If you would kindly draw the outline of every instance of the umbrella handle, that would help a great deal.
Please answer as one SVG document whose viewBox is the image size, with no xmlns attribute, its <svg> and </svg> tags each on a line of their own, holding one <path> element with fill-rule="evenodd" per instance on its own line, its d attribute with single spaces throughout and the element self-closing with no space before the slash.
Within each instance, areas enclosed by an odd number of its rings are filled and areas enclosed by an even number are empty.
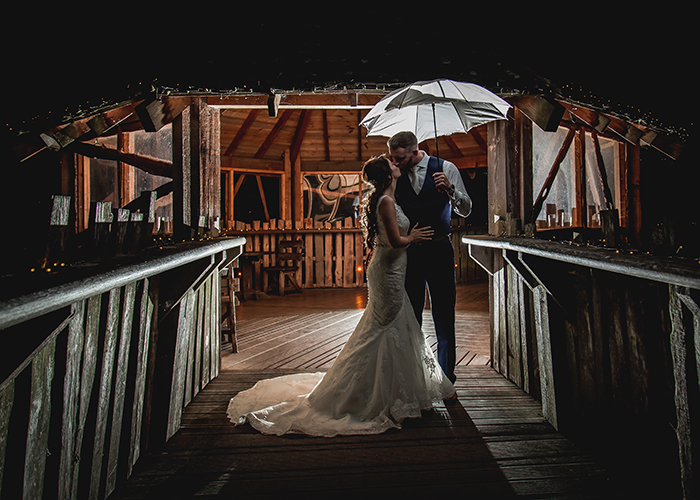
<svg viewBox="0 0 700 500">
<path fill-rule="evenodd" d="M 435 156 L 439 159 L 438 138 L 435 109 L 435 103 L 431 103 L 432 109 L 433 118 L 435 135 Z"/>
</svg>

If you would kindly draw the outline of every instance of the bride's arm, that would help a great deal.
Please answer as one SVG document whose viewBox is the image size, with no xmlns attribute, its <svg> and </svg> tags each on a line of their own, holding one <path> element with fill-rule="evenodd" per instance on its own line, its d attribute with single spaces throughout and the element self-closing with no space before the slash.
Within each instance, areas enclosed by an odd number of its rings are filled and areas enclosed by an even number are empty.
<svg viewBox="0 0 700 500">
<path fill-rule="evenodd" d="M 394 200 L 388 196 L 379 201 L 378 213 L 381 218 L 385 228 L 390 245 L 394 248 L 400 248 L 405 247 L 412 243 L 431 239 L 434 231 L 429 227 L 416 228 L 416 226 L 411 230 L 407 236 L 401 236 L 397 221 L 395 205 Z"/>
</svg>

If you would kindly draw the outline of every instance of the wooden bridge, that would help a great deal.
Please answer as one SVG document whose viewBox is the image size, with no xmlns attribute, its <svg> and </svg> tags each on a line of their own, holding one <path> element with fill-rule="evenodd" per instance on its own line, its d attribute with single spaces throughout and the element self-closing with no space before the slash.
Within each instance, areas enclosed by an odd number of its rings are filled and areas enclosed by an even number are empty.
<svg viewBox="0 0 700 500">
<path fill-rule="evenodd" d="M 593 249 L 555 253 L 542 268 L 551 245 L 508 241 L 465 237 L 471 252 L 489 273 L 489 280 L 458 285 L 458 402 L 441 405 L 398 430 L 371 437 L 314 438 L 303 436 L 271 437 L 229 423 L 225 414 L 229 398 L 263 378 L 294 372 L 326 370 L 351 334 L 366 304 L 366 288 L 306 289 L 301 293 L 243 302 L 237 309 L 238 353 L 221 337 L 219 284 L 221 271 L 240 255 L 245 239 L 231 238 L 173 246 L 113 269 L 102 267 L 70 270 L 71 280 L 55 275 L 53 285 L 0 303 L 0 322 L 4 345 L 0 397 L 0 436 L 3 478 L 0 498 L 80 498 L 229 497 L 236 494 L 320 496 L 442 491 L 479 497 L 576 498 L 639 497 L 648 493 L 677 498 L 692 463 L 679 444 L 692 433 L 693 385 L 672 397 L 667 372 L 658 372 L 669 349 L 677 386 L 681 384 L 680 366 L 694 367 L 682 349 L 694 302 L 685 289 L 697 287 L 697 275 L 677 270 L 659 271 L 651 257 L 631 282 L 613 276 L 631 266 L 616 268 L 605 259 L 596 264 Z M 577 335 L 579 347 L 567 347 L 574 324 L 560 324 L 580 303 L 570 297 L 586 287 L 553 287 L 552 276 L 571 276 L 592 271 L 594 293 L 605 293 L 609 301 L 582 305 L 601 320 L 622 324 L 608 309 L 622 289 L 634 301 L 638 292 L 642 303 L 663 304 L 664 290 L 671 290 L 669 310 L 627 307 L 626 329 L 614 329 L 601 345 L 596 335 L 608 335 L 608 327 Z M 586 334 L 602 352 L 587 361 Z M 425 311 L 425 334 L 434 343 L 429 311 Z M 656 333 L 657 327 L 672 329 L 671 342 Z M 680 426 L 666 433 L 663 418 Z M 603 385 L 592 388 L 585 373 Z M 601 399 L 586 393 L 596 388 Z M 531 250 L 539 260 L 524 257 Z M 647 401 L 647 408 L 633 407 Z"/>
<path fill-rule="evenodd" d="M 668 203 L 641 204 L 642 153 L 649 172 L 664 164 L 646 153 L 682 161 L 683 140 L 632 119 L 561 96 L 523 94 L 510 96 L 513 117 L 441 140 L 439 149 L 462 170 L 476 204 L 470 224 L 483 225 L 490 237 L 473 236 L 473 227 L 453 231 L 459 277 L 477 287 L 460 289 L 458 403 L 437 408 L 401 429 L 376 436 L 321 439 L 298 436 L 272 438 L 229 424 L 224 413 L 229 398 L 262 378 L 290 372 L 327 369 L 353 329 L 363 306 L 363 253 L 350 202 L 342 216 L 322 210 L 356 198 L 352 184 L 312 215 L 303 211 L 317 184 L 304 187 L 306 180 L 356 178 L 363 160 L 386 149 L 384 138 L 366 136 L 357 123 L 388 90 L 359 87 L 340 92 L 233 93 L 176 91 L 157 92 L 82 113 L 61 125 L 16 136 L 6 171 L 14 174 L 2 202 L 8 214 L 23 206 L 23 223 L 13 224 L 0 276 L 0 498 L 134 498 L 254 495 L 351 496 L 396 492 L 447 493 L 479 497 L 578 498 L 693 498 L 697 493 L 700 383 L 700 270 L 694 250 L 685 250 L 671 220 L 655 224 Z M 292 235 L 305 246 L 296 277 L 303 293 L 244 303 L 238 311 L 239 353 L 221 343 L 220 272 L 236 257 L 251 271 L 242 288 L 254 297 L 266 292 L 274 252 Z M 237 222 L 261 202 L 250 228 Z M 674 189 L 653 189 L 656 195 L 678 192 Z"/>
<path fill-rule="evenodd" d="M 165 497 L 229 497 L 237 495 L 300 497 L 306 498 L 437 492 L 493 498 L 524 496 L 531 498 L 614 498 L 616 483 L 601 467 L 545 421 L 539 403 L 488 366 L 489 355 L 488 282 L 458 286 L 458 403 L 441 405 L 417 420 L 407 422 L 403 429 L 376 436 L 348 436 L 329 439 L 300 436 L 273 437 L 261 435 L 247 426 L 233 427 L 225 416 L 229 398 L 261 379 L 294 372 L 327 370 L 356 324 L 366 302 L 366 289 L 322 289 L 243 303 L 238 310 L 238 353 L 232 354 L 228 343 L 222 346 L 222 372 L 194 398 L 182 416 L 182 427 L 164 447 L 148 455 L 124 486 L 109 498 L 122 499 Z M 435 342 L 428 310 L 425 314 L 425 334 Z"/>
</svg>

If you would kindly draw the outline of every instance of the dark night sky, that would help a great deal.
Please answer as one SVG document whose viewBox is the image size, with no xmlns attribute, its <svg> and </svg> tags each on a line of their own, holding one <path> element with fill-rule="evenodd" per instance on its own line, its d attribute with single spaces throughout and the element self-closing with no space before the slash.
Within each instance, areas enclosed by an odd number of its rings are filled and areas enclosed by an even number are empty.
<svg viewBox="0 0 700 500">
<path fill-rule="evenodd" d="M 443 77 L 475 81 L 494 70 L 526 67 L 560 85 L 570 83 L 581 86 L 600 100 L 642 108 L 672 127 L 689 127 L 694 120 L 695 92 L 687 62 L 698 43 L 692 39 L 688 13 L 674 11 L 632 15 L 628 12 L 589 12 L 586 17 L 538 12 L 525 16 L 518 13 L 498 12 L 504 19 L 484 21 L 483 14 L 472 14 L 463 6 L 430 20 L 429 12 L 421 12 L 417 18 L 377 11 L 371 21 L 356 20 L 356 9 L 330 17 L 275 10 L 228 8 L 190 11 L 143 13 L 111 17 L 62 16 L 63 22 L 50 14 L 19 16 L 28 27 L 18 35 L 5 32 L 3 41 L 3 93 L 6 97 L 3 124 L 16 124 L 51 112 L 55 115 L 67 108 L 98 104 L 102 100 L 120 100 L 141 83 L 147 89 L 154 77 L 162 86 L 188 86 L 218 90 L 246 87 L 255 90 L 306 88 L 336 82 L 392 83 Z"/>
</svg>

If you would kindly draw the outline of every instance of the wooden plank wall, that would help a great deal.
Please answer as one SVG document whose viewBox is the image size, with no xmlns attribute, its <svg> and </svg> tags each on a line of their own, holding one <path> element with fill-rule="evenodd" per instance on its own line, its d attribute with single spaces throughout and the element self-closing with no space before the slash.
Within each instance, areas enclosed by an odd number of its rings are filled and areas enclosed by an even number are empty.
<svg viewBox="0 0 700 500">
<path fill-rule="evenodd" d="M 691 498 L 693 490 L 693 459 L 698 460 L 697 432 L 700 417 L 698 373 L 700 369 L 700 292 L 685 288 L 527 255 L 526 266 L 507 250 L 495 250 L 490 257 L 491 283 L 492 360 L 494 368 L 541 401 L 544 414 L 552 424 L 591 448 L 607 454 L 604 458 L 635 482 L 640 494 L 671 498 Z"/>
<path fill-rule="evenodd" d="M 75 303 L 58 313 L 63 320 L 54 328 L 46 331 L 46 339 L 34 352 L 22 370 L 17 370 L 0 385 L 0 498 L 106 498 L 126 478 L 145 449 L 159 446 L 179 429 L 182 410 L 209 381 L 218 375 L 220 367 L 220 326 L 219 269 L 215 268 L 191 287 L 167 315 L 175 321 L 162 319 L 165 304 L 159 304 L 159 276 L 134 282 Z M 10 349 L 13 337 L 44 323 L 22 323 L 3 331 L 2 349 Z"/>
<path fill-rule="evenodd" d="M 274 219 L 268 222 L 255 221 L 251 224 L 235 221 L 231 226 L 235 228 L 228 235 L 245 236 L 247 241 L 243 253 L 262 253 L 261 258 L 253 263 L 253 273 L 254 289 L 267 290 L 267 277 L 263 271 L 265 267 L 277 265 L 275 252 L 281 239 L 302 239 L 304 243 L 304 257 L 296 276 L 297 281 L 302 288 L 348 288 L 365 286 L 365 272 L 366 252 L 363 245 L 362 235 L 358 220 L 349 217 L 333 223 L 315 223 L 310 219 L 299 221 L 286 221 Z M 466 234 L 482 234 L 486 229 L 478 226 L 467 226 L 464 219 L 454 219 L 452 223 L 453 227 L 452 240 L 455 251 L 455 270 L 457 282 L 483 281 L 489 277 L 486 272 L 470 258 L 467 247 L 461 244 L 461 237 Z"/>
</svg>

